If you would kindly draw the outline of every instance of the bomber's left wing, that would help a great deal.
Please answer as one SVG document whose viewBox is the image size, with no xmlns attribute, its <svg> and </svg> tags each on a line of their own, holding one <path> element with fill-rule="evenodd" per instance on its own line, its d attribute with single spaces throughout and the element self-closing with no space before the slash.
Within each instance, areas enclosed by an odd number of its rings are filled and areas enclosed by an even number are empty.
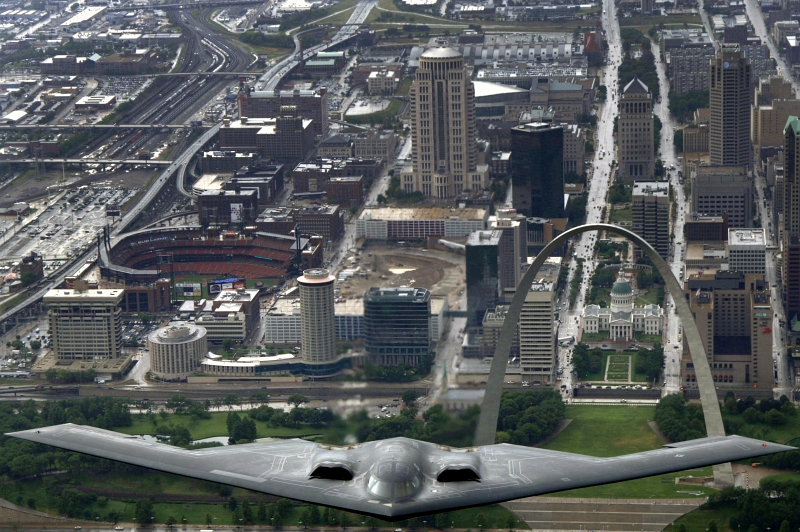
<svg viewBox="0 0 800 532">
<path fill-rule="evenodd" d="M 237 486 L 275 495 L 394 520 L 467 507 L 477 506 L 570 489 L 603 484 L 678 471 L 786 451 L 795 448 L 736 436 L 706 438 L 667 445 L 663 449 L 609 458 L 603 458 L 504 444 L 465 449 L 451 449 L 424 442 L 402 438 L 367 443 L 342 450 L 300 440 L 187 450 L 97 428 L 67 424 L 13 433 L 10 436 L 163 471 Z"/>
<path fill-rule="evenodd" d="M 571 489 L 605 484 L 668 473 L 787 451 L 796 449 L 788 446 L 737 436 L 711 437 L 670 444 L 661 449 L 613 457 L 605 458 L 506 444 L 489 445 L 477 449 L 481 454 L 482 471 L 479 482 L 451 484 L 447 486 L 458 493 L 447 490 L 447 496 L 462 499 L 462 506 L 499 502 Z"/>
</svg>

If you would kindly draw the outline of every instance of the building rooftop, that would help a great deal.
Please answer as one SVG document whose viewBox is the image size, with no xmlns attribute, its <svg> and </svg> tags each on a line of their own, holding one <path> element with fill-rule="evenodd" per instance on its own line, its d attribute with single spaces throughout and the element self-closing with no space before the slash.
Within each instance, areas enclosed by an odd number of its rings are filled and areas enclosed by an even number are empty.
<svg viewBox="0 0 800 532">
<path fill-rule="evenodd" d="M 634 77 L 623 89 L 623 93 L 628 94 L 648 94 L 649 92 L 648 88 L 638 77 Z"/>
<path fill-rule="evenodd" d="M 728 240 L 729 246 L 748 246 L 765 248 L 766 244 L 764 230 L 762 229 L 728 229 Z"/>
<path fill-rule="evenodd" d="M 170 323 L 168 326 L 160 328 L 150 333 L 147 338 L 148 341 L 155 344 L 177 344 L 192 341 L 201 338 L 206 335 L 206 330 L 202 327 L 186 322 L 179 321 Z"/>
<path fill-rule="evenodd" d="M 281 91 L 277 89 L 273 91 L 252 91 L 249 93 L 249 97 L 254 98 L 277 98 L 306 97 L 321 97 L 322 93 L 318 90 L 299 90 L 301 89 Z"/>
<path fill-rule="evenodd" d="M 257 299 L 260 291 L 259 289 L 240 289 L 236 290 L 221 290 L 215 298 L 215 302 L 231 303 L 238 302 L 251 302 Z"/>
<path fill-rule="evenodd" d="M 633 186 L 632 196 L 637 196 L 668 197 L 668 188 L 666 184 L 662 185 L 658 185 L 653 183 L 643 182 L 635 182 Z"/>
<path fill-rule="evenodd" d="M 486 209 L 476 208 L 462 208 L 458 209 L 454 208 L 438 207 L 380 207 L 376 208 L 368 208 L 364 209 L 359 217 L 362 220 L 389 221 L 430 220 L 481 220 L 485 218 L 487 213 Z"/>
<path fill-rule="evenodd" d="M 257 197 L 258 191 L 251 189 L 247 189 L 238 191 L 232 190 L 206 190 L 202 192 L 199 196 L 203 198 L 216 197 L 218 196 L 223 197 L 231 197 L 233 198 L 243 196 L 250 196 Z"/>
<path fill-rule="evenodd" d="M 387 299 L 391 298 L 396 299 L 410 300 L 413 299 L 423 301 L 430 299 L 430 291 L 425 288 L 413 287 L 370 287 L 365 295 L 366 300 L 378 298 Z"/>
<path fill-rule="evenodd" d="M 455 49 L 447 47 L 438 47 L 434 48 L 431 48 L 427 50 L 422 54 L 421 58 L 435 58 L 439 59 L 444 58 L 463 58 L 463 55 Z"/>
<path fill-rule="evenodd" d="M 52 289 L 47 292 L 44 297 L 44 301 L 68 300 L 99 301 L 106 301 L 116 299 L 121 299 L 124 293 L 124 289 L 91 289 L 87 290 L 67 289 Z"/>
<path fill-rule="evenodd" d="M 502 237 L 502 231 L 496 230 L 485 230 L 483 231 L 474 231 L 468 235 L 466 243 L 467 246 L 498 246 Z"/>
<path fill-rule="evenodd" d="M 473 83 L 475 95 L 476 98 L 501 94 L 520 93 L 528 93 L 528 90 L 509 85 L 491 82 L 481 81 L 474 81 Z"/>
<path fill-rule="evenodd" d="M 62 27 L 68 27 L 76 24 L 80 24 L 89 21 L 104 12 L 106 8 L 105 6 L 88 6 L 61 24 Z"/>
</svg>

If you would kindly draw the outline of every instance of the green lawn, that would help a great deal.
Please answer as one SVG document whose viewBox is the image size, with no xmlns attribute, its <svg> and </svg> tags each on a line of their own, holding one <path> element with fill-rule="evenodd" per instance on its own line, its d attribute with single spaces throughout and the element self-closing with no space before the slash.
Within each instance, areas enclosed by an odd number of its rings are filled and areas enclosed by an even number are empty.
<svg viewBox="0 0 800 532">
<path fill-rule="evenodd" d="M 172 423 L 185 426 L 190 432 L 194 440 L 204 439 L 209 437 L 228 436 L 226 422 L 228 412 L 216 412 L 211 414 L 211 418 L 207 420 L 199 420 L 194 424 L 189 416 L 170 414 L 164 422 L 160 415 L 156 416 L 159 423 Z M 326 429 L 312 429 L 307 427 L 298 429 L 284 428 L 269 428 L 266 423 L 256 421 L 257 431 L 257 437 L 262 438 L 271 437 L 284 438 L 298 437 L 308 439 L 315 439 L 323 435 Z M 156 434 L 154 425 L 146 416 L 134 415 L 134 424 L 129 427 L 121 427 L 114 430 L 127 434 Z M 237 410 L 240 416 L 244 414 Z M 142 390 L 143 395 L 147 390 Z"/>
<path fill-rule="evenodd" d="M 565 417 L 572 420 L 570 424 L 554 438 L 541 447 L 549 449 L 584 454 L 601 457 L 614 456 L 660 448 L 661 444 L 647 422 L 653 419 L 655 407 L 645 406 L 596 406 L 568 405 Z M 670 474 L 607 485 L 560 492 L 558 496 L 578 497 L 645 498 L 690 498 L 694 495 L 679 492 L 714 493 L 712 489 L 694 486 L 676 485 L 673 480 L 677 476 L 708 476 L 712 474 L 710 467 L 687 472 Z"/>
<path fill-rule="evenodd" d="M 607 380 L 618 380 L 626 382 L 628 381 L 629 374 L 630 356 L 622 355 L 609 355 L 607 359 L 608 369 Z"/>
<path fill-rule="evenodd" d="M 400 84 L 395 92 L 395 95 L 400 96 L 407 95 L 411 87 L 412 81 L 413 81 L 411 76 L 407 76 L 402 79 Z"/>
<path fill-rule="evenodd" d="M 657 300 L 658 292 L 658 288 L 654 288 L 648 290 L 642 294 L 636 299 L 635 304 L 638 305 L 658 304 L 661 303 Z"/>
<path fill-rule="evenodd" d="M 662 335 L 650 335 L 639 332 L 635 333 L 635 338 L 637 342 L 654 343 L 659 342 L 657 343 L 662 343 Z"/>
<path fill-rule="evenodd" d="M 704 510 L 698 509 L 686 514 L 675 521 L 667 530 L 670 532 L 677 531 L 681 523 L 685 526 L 687 531 L 705 531 L 711 521 L 715 521 L 720 532 L 732 532 L 728 525 L 730 519 L 737 514 L 736 509 L 732 507 L 725 507 L 713 510 Z"/>
<path fill-rule="evenodd" d="M 608 332 L 589 333 L 585 332 L 581 334 L 581 342 L 602 342 L 608 340 Z"/>
<path fill-rule="evenodd" d="M 382 111 L 374 113 L 362 115 L 349 116 L 345 115 L 344 120 L 353 124 L 380 123 L 385 118 L 395 116 L 399 113 L 402 107 L 402 101 L 398 99 L 393 99 L 392 101 L 386 109 Z"/>
<path fill-rule="evenodd" d="M 644 374 L 640 374 L 635 371 L 638 354 L 637 352 L 631 352 L 632 357 L 633 371 L 632 378 L 633 382 L 648 382 L 648 377 Z"/>
<path fill-rule="evenodd" d="M 632 221 L 632 208 L 629 206 L 622 208 L 613 207 L 611 211 L 610 218 L 610 222 L 615 222 Z"/>
<path fill-rule="evenodd" d="M 656 16 L 637 16 L 619 19 L 620 27 L 633 26 L 648 28 L 648 29 L 654 26 L 658 26 L 663 23 L 666 26 L 681 26 L 685 23 L 690 25 L 694 24 L 698 24 L 702 25 L 702 20 L 699 15 L 686 14 L 688 15 L 672 15 L 668 17 Z"/>
<path fill-rule="evenodd" d="M 616 351 L 606 350 L 608 351 L 603 351 L 603 358 L 601 364 L 601 368 L 599 373 L 591 373 L 586 376 L 583 380 L 587 382 L 599 381 L 603 381 L 605 377 L 605 370 L 607 362 L 609 357 L 616 355 Z M 627 375 L 624 379 L 627 380 Z"/>
<path fill-rule="evenodd" d="M 795 438 L 800 437 L 800 414 L 793 416 L 786 416 L 786 422 L 784 425 L 774 426 L 763 423 L 748 424 L 748 429 L 759 431 L 763 434 L 760 438 L 782 443 L 787 442 Z M 723 410 L 723 418 L 733 420 L 735 419 L 744 422 L 741 415 L 733 415 L 728 413 Z M 737 398 L 742 398 L 746 395 L 744 394 L 737 394 Z"/>
</svg>

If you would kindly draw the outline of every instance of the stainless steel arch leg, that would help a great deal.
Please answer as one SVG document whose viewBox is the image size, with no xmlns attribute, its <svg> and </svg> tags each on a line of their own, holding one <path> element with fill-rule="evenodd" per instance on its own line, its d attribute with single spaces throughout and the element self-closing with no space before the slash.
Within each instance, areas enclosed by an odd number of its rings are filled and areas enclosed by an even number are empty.
<svg viewBox="0 0 800 532">
<path fill-rule="evenodd" d="M 667 264 L 649 244 L 638 235 L 629 230 L 609 224 L 587 224 L 567 230 L 548 244 L 536 258 L 520 282 L 504 321 L 490 370 L 475 438 L 474 445 L 489 445 L 495 442 L 497 424 L 503 383 L 508 363 L 511 345 L 526 294 L 544 262 L 556 248 L 575 235 L 590 231 L 605 231 L 625 237 L 641 248 L 649 257 L 665 281 L 667 289 L 673 296 L 677 312 L 683 326 L 683 334 L 689 347 L 695 371 L 708 436 L 724 436 L 725 432 L 718 400 L 706 353 L 688 303 L 683 296 L 683 289 Z M 725 463 L 714 467 L 715 484 L 720 486 L 733 485 L 732 465 Z"/>
</svg>

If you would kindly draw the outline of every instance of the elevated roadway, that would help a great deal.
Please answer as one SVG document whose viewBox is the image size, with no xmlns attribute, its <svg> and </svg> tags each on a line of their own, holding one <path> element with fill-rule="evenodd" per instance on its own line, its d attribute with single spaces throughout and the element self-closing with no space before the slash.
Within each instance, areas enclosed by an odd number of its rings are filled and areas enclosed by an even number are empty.
<svg viewBox="0 0 800 532">
<path fill-rule="evenodd" d="M 262 76 L 257 84 L 257 90 L 272 91 L 279 85 L 282 79 L 305 59 L 312 57 L 316 53 L 330 49 L 348 40 L 357 34 L 360 26 L 367 18 L 372 9 L 377 5 L 378 0 L 360 0 L 356 5 L 350 17 L 328 44 L 318 44 L 304 51 L 302 58 L 298 57 L 300 46 L 298 36 L 300 32 L 293 35 L 295 43 L 295 53 L 274 66 Z M 319 28 L 313 28 L 305 31 L 315 31 Z"/>
<path fill-rule="evenodd" d="M 189 9 L 193 9 L 219 7 L 241 5 L 262 5 L 264 0 L 208 0 L 189 3 L 157 5 L 157 9 L 162 10 Z M 138 6 L 133 6 L 132 5 L 117 7 L 107 7 L 106 12 L 126 12 L 145 8 Z"/>
<path fill-rule="evenodd" d="M 189 124 L 22 124 L 18 125 L 8 124 L 0 124 L 0 130 L 42 129 L 66 130 L 83 129 L 159 129 L 163 128 L 180 129 L 205 129 L 214 127 L 210 124 L 199 126 L 192 126 Z"/>
<path fill-rule="evenodd" d="M 96 159 L 90 158 L 86 159 L 82 158 L 25 158 L 21 159 L 6 159 L 0 160 L 4 164 L 25 164 L 48 163 L 77 164 L 96 164 L 101 165 L 124 164 L 162 166 L 171 164 L 170 160 L 150 159 Z"/>
</svg>

